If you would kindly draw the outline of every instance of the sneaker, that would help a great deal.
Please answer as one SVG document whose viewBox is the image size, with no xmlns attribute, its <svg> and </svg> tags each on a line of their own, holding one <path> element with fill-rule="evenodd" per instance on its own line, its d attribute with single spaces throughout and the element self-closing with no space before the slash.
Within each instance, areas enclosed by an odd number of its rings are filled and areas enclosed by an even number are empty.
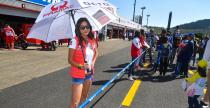
<svg viewBox="0 0 210 108">
<path fill-rule="evenodd" d="M 137 72 L 137 68 L 134 68 L 134 72 Z"/>
<path fill-rule="evenodd" d="M 208 108 L 208 103 L 201 100 L 200 103 L 201 105 Z"/>
<path fill-rule="evenodd" d="M 176 75 L 175 78 L 177 78 L 177 79 L 182 77 L 180 75 Z"/>
<path fill-rule="evenodd" d="M 202 106 L 202 108 L 210 108 L 209 106 Z"/>
<path fill-rule="evenodd" d="M 135 75 L 133 76 L 132 77 L 132 78 L 137 79 L 140 77 Z"/>
<path fill-rule="evenodd" d="M 130 77 L 129 75 L 128 79 L 131 81 L 133 81 L 134 80 L 131 75 Z"/>
<path fill-rule="evenodd" d="M 139 71 L 142 69 L 140 68 L 142 67 L 138 66 L 135 68 Z"/>
</svg>

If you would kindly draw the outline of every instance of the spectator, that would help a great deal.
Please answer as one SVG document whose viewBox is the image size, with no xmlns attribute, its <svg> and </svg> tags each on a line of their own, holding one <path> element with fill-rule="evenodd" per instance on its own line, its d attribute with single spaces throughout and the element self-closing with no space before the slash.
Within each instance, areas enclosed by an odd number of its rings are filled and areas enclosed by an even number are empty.
<svg viewBox="0 0 210 108">
<path fill-rule="evenodd" d="M 136 59 L 141 53 L 141 49 L 142 45 L 140 42 L 139 32 L 136 32 L 136 33 L 132 41 L 131 49 L 131 53 L 132 61 Z M 135 80 L 132 78 L 136 77 L 134 75 L 134 70 L 135 68 L 139 68 L 139 57 L 130 67 L 130 69 L 128 75 L 128 79 L 131 80 Z"/>
<path fill-rule="evenodd" d="M 178 47 L 179 49 L 179 45 L 181 42 L 181 36 L 179 26 L 177 26 L 173 34 L 172 40 L 173 42 L 172 46 L 172 50 L 171 61 L 174 61 L 176 55 L 176 51 Z"/>
<path fill-rule="evenodd" d="M 179 26 L 176 26 L 176 30 L 175 28 L 173 35 L 175 36 L 176 35 L 180 35 L 181 31 L 180 33 L 180 29 Z"/>
<path fill-rule="evenodd" d="M 88 95 L 89 90 L 90 90 L 93 78 L 94 70 L 94 64 L 95 64 L 98 53 L 96 43 L 96 41 L 92 32 L 92 27 L 89 22 L 86 18 L 81 18 L 76 22 L 75 33 L 76 35 L 74 39 L 72 39 L 69 43 L 69 48 L 68 61 L 70 65 L 71 63 L 71 67 L 69 72 L 72 78 L 72 96 L 71 101 L 70 108 L 77 108 L 80 102 L 82 102 L 81 103 L 85 101 Z"/>
<path fill-rule="evenodd" d="M 58 45 L 61 46 L 63 45 L 63 39 L 59 39 L 58 41 Z"/>
<path fill-rule="evenodd" d="M 5 48 L 5 37 L 3 28 L 4 28 L 3 24 L 1 23 L 0 23 L 0 48 Z"/>
<path fill-rule="evenodd" d="M 94 39 L 96 40 L 97 48 L 99 45 L 99 32 L 97 31 L 93 31 Z"/>
<path fill-rule="evenodd" d="M 207 45 L 208 37 L 204 37 L 201 41 L 199 51 L 199 60 L 203 58 L 204 53 L 206 45 Z"/>
<path fill-rule="evenodd" d="M 199 97 L 203 95 L 203 91 L 205 87 L 206 80 L 207 72 L 206 74 L 206 69 L 208 65 L 207 61 L 205 60 L 200 60 L 197 65 L 198 65 L 198 68 L 190 78 L 186 78 L 185 80 L 190 83 L 190 86 L 187 88 L 188 102 L 189 107 L 187 108 L 201 108 L 201 106 L 199 102 Z"/>
<path fill-rule="evenodd" d="M 190 61 L 192 57 L 192 55 L 194 51 L 193 46 L 194 48 L 192 41 L 193 37 L 193 33 L 192 35 L 191 33 L 187 35 L 186 38 L 186 44 L 179 53 L 178 57 L 177 55 L 178 61 L 180 61 L 180 74 L 184 74 L 184 77 L 188 77 L 188 69 Z"/>
<path fill-rule="evenodd" d="M 140 31 L 140 41 L 143 47 L 142 48 L 143 52 L 146 51 L 146 47 L 147 49 L 146 44 L 149 45 L 146 43 L 146 39 L 145 32 L 142 28 Z M 141 66 L 143 62 L 144 64 L 146 62 L 145 58 L 146 60 L 146 53 L 145 53 L 142 55 Z"/>
<path fill-rule="evenodd" d="M 154 36 L 154 31 L 151 29 L 149 33 L 147 33 L 147 35 L 146 35 L 146 40 L 150 47 L 147 51 L 146 53 L 149 53 L 150 64 L 152 64 L 152 60 L 153 58 L 152 58 L 152 50 L 155 48 L 155 36 Z M 144 57 L 145 57 L 145 56 Z M 145 59 L 145 58 L 144 58 Z M 145 60 L 144 61 L 145 61 Z"/>
<path fill-rule="evenodd" d="M 104 32 L 100 32 L 99 35 L 99 41 L 104 41 L 105 39 L 105 37 Z"/>
<path fill-rule="evenodd" d="M 165 76 L 165 75 L 167 71 L 168 63 L 170 48 L 169 50 L 170 46 L 168 42 L 168 39 L 166 35 L 167 35 L 166 32 L 166 30 L 162 30 L 161 35 L 159 42 L 159 48 L 158 48 L 160 51 L 159 50 L 160 54 L 160 70 L 159 68 L 160 75 L 158 76 Z"/>
<path fill-rule="evenodd" d="M 133 36 L 133 34 L 130 30 L 128 38 L 129 41 L 132 40 Z"/>
<path fill-rule="evenodd" d="M 205 60 L 208 62 L 208 65 L 207 72 L 208 70 L 207 75 L 207 90 L 206 95 L 208 96 L 208 100 L 207 98 L 206 100 L 204 95 L 204 101 L 205 101 L 209 102 L 210 98 L 210 94 L 209 96 L 210 92 L 210 49 L 209 51 L 210 45 L 210 41 L 208 41 L 206 46 L 203 58 Z"/>
<path fill-rule="evenodd" d="M 126 36 L 126 30 L 123 34 L 123 40 L 125 40 Z"/>
<path fill-rule="evenodd" d="M 181 64 L 181 61 L 179 57 L 182 55 L 179 55 L 182 50 L 183 50 L 187 43 L 186 37 L 188 36 L 186 34 L 183 38 L 182 43 L 179 44 L 179 46 L 176 51 L 177 53 L 177 58 L 175 70 L 174 76 L 178 78 L 180 74 L 182 62 Z"/>
<path fill-rule="evenodd" d="M 6 40 L 7 48 L 10 49 L 14 49 L 14 42 L 15 40 L 14 39 L 16 35 L 13 29 L 7 24 L 6 24 L 4 28 L 4 32 L 6 36 Z"/>
<path fill-rule="evenodd" d="M 164 28 L 161 32 L 161 35 L 158 42 L 159 45 L 165 43 L 165 40 L 169 41 L 168 40 L 167 36 L 167 32 Z"/>
<path fill-rule="evenodd" d="M 193 61 L 192 66 L 193 68 L 196 60 L 196 56 L 198 47 L 195 37 L 194 38 L 193 40 L 194 50 L 192 58 L 192 63 Z"/>
</svg>

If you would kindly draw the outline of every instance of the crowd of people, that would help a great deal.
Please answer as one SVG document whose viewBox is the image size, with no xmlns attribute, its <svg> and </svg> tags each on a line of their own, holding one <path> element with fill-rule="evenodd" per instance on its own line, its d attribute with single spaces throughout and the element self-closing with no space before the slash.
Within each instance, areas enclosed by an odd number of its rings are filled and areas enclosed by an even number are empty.
<svg viewBox="0 0 210 108">
<path fill-rule="evenodd" d="M 128 75 L 128 80 L 134 80 L 136 77 L 135 73 L 139 70 L 143 63 L 146 63 L 146 55 L 149 55 L 148 60 L 153 68 L 154 73 L 158 73 L 158 78 L 163 79 L 166 75 L 167 72 L 170 65 L 175 65 L 174 72 L 170 76 L 175 79 L 178 78 L 183 78 L 186 84 L 188 84 L 185 89 L 187 93 L 188 99 L 189 108 L 202 108 L 202 105 L 206 105 L 205 101 L 208 96 L 204 96 L 206 98 L 200 102 L 199 97 L 203 96 L 203 90 L 206 86 L 207 78 L 207 70 L 208 64 L 210 57 L 209 53 L 207 58 L 205 53 L 210 51 L 207 50 L 210 46 L 206 46 L 209 39 L 207 36 L 199 37 L 198 34 L 190 33 L 185 34 L 181 34 L 179 27 L 177 27 L 173 34 L 171 32 L 164 29 L 162 30 L 160 35 L 157 35 L 152 29 L 146 34 L 144 30 L 140 30 L 140 33 L 136 32 L 132 40 L 131 50 L 131 54 L 132 60 L 136 60 L 130 68 Z M 188 71 L 190 69 L 194 69 L 193 73 L 189 74 Z M 197 59 L 197 68 L 193 66 L 195 65 Z M 200 56 L 196 59 L 197 52 Z M 208 91 L 207 93 L 204 95 L 208 95 Z"/>
</svg>

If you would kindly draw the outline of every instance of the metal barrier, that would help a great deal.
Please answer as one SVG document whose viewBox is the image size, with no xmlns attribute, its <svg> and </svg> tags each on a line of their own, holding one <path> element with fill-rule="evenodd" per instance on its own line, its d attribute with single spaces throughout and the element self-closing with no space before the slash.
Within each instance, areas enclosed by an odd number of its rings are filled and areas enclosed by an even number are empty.
<svg viewBox="0 0 210 108">
<path fill-rule="evenodd" d="M 144 50 L 146 51 L 142 52 L 142 54 L 140 55 L 130 63 L 117 74 L 110 80 L 105 84 L 101 87 L 94 93 L 84 102 L 79 106 L 79 108 L 83 108 L 87 105 L 98 95 L 108 86 L 117 78 L 122 74 L 126 72 L 124 71 L 131 66 L 129 65 L 131 65 L 139 58 L 148 50 Z"/>
</svg>

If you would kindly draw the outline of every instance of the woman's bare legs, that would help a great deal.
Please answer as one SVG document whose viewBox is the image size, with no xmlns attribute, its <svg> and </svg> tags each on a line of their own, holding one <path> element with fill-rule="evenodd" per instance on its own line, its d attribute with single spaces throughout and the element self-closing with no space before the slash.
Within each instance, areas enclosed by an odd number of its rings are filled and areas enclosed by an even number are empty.
<svg viewBox="0 0 210 108">
<path fill-rule="evenodd" d="M 71 101 L 70 108 L 77 108 L 80 102 L 81 96 L 83 89 L 83 84 L 72 84 L 72 96 Z"/>
</svg>

